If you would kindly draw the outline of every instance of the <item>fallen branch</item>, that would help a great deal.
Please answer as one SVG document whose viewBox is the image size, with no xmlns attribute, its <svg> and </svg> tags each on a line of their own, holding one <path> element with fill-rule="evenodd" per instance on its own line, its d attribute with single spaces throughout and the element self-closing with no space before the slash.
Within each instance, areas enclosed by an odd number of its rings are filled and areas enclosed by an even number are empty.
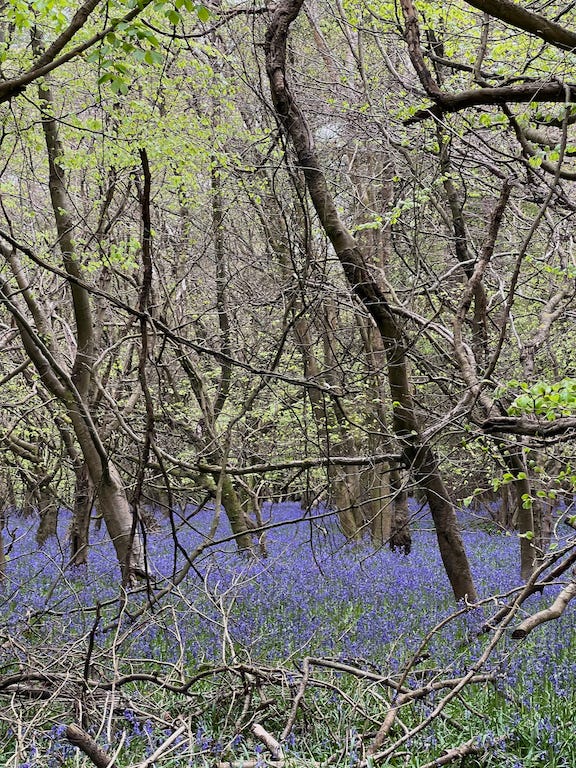
<svg viewBox="0 0 576 768">
<path fill-rule="evenodd" d="M 293 702 L 292 708 L 285 727 L 283 730 L 281 738 L 283 740 L 287 739 L 290 734 L 295 723 L 298 710 L 304 698 L 306 688 L 309 680 L 310 666 L 310 660 L 307 656 L 304 660 L 302 667 L 303 669 L 301 681 Z"/>
<path fill-rule="evenodd" d="M 282 747 L 279 742 L 258 723 L 254 723 L 251 729 L 254 736 L 263 743 L 265 747 L 269 750 L 273 760 L 279 763 L 283 763 L 284 759 L 284 755 Z"/>
<path fill-rule="evenodd" d="M 251 728 L 252 734 L 267 748 L 270 753 L 270 763 L 278 768 L 284 768 L 285 764 L 284 752 L 280 743 L 258 723 L 254 723 Z M 215 768 L 255 768 L 262 765 L 262 758 L 258 758 L 251 760 L 242 760 L 227 762 L 218 762 Z"/>
<path fill-rule="evenodd" d="M 114 757 L 110 758 L 107 753 L 103 750 L 89 734 L 77 725 L 73 724 L 67 726 L 65 730 L 65 736 L 71 744 L 81 750 L 91 761 L 97 768 L 114 768 L 115 762 Z"/>
<path fill-rule="evenodd" d="M 553 584 L 573 565 L 576 563 L 576 545 L 572 544 L 569 547 L 549 555 L 546 560 L 534 573 L 529 582 L 524 588 L 522 602 L 524 602 L 528 597 L 537 592 L 543 592 L 544 588 Z M 491 631 L 508 615 L 514 604 L 514 603 L 504 605 L 489 619 L 482 626 L 481 633 Z M 565 556 L 569 552 L 568 557 L 553 568 L 545 577 L 539 578 L 542 573 L 549 567 Z"/>
<path fill-rule="evenodd" d="M 454 678 L 452 679 L 444 679 L 433 682 L 414 690 L 410 690 L 399 695 L 391 705 L 386 715 L 384 720 L 368 750 L 368 755 L 373 755 L 380 749 L 393 726 L 397 716 L 398 711 L 404 706 L 410 703 L 424 698 L 432 693 L 446 688 L 451 689 L 455 688 L 459 686 L 462 678 Z M 492 673 L 485 673 L 469 677 L 468 684 L 488 682 L 493 682 L 495 678 Z"/>
<path fill-rule="evenodd" d="M 438 768 L 460 758 L 463 758 L 469 755 L 486 752 L 489 747 L 499 746 L 504 741 L 506 737 L 502 737 L 489 744 L 480 742 L 478 738 L 474 738 L 456 747 L 449 750 L 442 756 L 426 764 L 421 766 L 421 768 Z"/>
</svg>

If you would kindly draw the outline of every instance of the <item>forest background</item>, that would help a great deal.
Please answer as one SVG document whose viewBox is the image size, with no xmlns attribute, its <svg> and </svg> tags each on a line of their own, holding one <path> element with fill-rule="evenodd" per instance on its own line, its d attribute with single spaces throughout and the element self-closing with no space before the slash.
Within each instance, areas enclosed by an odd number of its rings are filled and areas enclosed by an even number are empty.
<svg viewBox="0 0 576 768">
<path fill-rule="evenodd" d="M 92 542 L 104 523 L 117 571 L 105 569 L 116 590 L 104 607 L 93 593 L 80 601 L 85 623 L 67 638 L 85 654 L 57 674 L 49 673 L 47 646 L 55 637 L 29 627 L 37 609 L 19 614 L 18 634 L 7 620 L 1 690 L 19 704 L 6 733 L 16 766 L 31 749 L 29 722 L 54 718 L 64 691 L 81 708 L 63 736 L 97 765 L 111 764 L 81 703 L 89 693 L 153 686 L 178 698 L 234 672 L 240 681 L 219 722 L 232 740 L 247 733 L 279 763 L 313 685 L 310 660 L 286 683 L 285 659 L 277 659 L 287 714 L 280 741 L 258 723 L 252 705 L 261 684 L 260 660 L 225 654 L 218 672 L 134 670 L 135 659 L 113 662 L 105 674 L 90 666 L 95 645 L 112 661 L 122 622 L 165 610 L 182 584 L 201 579 L 204 600 L 226 617 L 219 589 L 199 565 L 208 553 L 225 552 L 239 584 L 270 553 L 282 560 L 270 534 L 278 527 L 324 531 L 337 550 L 409 553 L 424 541 L 439 554 L 437 595 L 449 588 L 458 606 L 451 622 L 474 613 L 484 643 L 460 670 L 420 670 L 423 648 L 390 675 L 363 664 L 323 668 L 386 688 L 360 736 L 344 738 L 362 765 L 405 758 L 400 747 L 442 717 L 470 684 L 494 683 L 484 666 L 512 623 L 514 640 L 563 613 L 576 591 L 570 572 L 576 557 L 565 533 L 573 524 L 576 375 L 572 337 L 576 268 L 572 223 L 575 208 L 574 10 L 563 3 L 461 2 L 329 3 L 282 0 L 276 4 L 161 2 L 5 1 L 0 18 L 1 167 L 0 172 L 0 333 L 2 534 L 0 564 L 8 610 L 26 586 L 12 564 L 25 554 L 42 557 L 57 541 L 63 584 L 95 582 Z M 475 613 L 499 588 L 476 583 L 466 531 L 512 534 L 507 560 L 518 577 L 491 617 Z M 492 742 L 474 737 L 446 745 L 427 744 L 425 761 L 455 761 L 502 746 L 507 728 Z M 387 748 L 401 708 L 424 700 L 403 735 Z M 171 753 L 186 728 L 172 719 L 173 729 L 150 750 Z M 156 528 L 170 532 L 174 568 L 164 569 Z M 546 604 L 522 607 L 545 584 L 557 586 Z M 368 693 L 321 679 L 357 705 Z M 43 584 L 45 625 L 57 581 Z M 112 721 L 120 706 L 112 696 L 98 722 Z M 197 759 L 200 737 L 189 734 L 186 749 Z M 297 514 L 273 503 L 301 501 Z M 218 624 L 226 648 L 227 620 Z"/>
</svg>

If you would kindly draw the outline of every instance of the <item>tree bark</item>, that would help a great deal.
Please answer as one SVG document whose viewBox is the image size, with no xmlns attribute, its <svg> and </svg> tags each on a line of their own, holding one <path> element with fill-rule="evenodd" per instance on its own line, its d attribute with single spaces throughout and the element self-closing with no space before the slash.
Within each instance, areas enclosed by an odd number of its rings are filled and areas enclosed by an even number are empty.
<svg viewBox="0 0 576 768">
<path fill-rule="evenodd" d="M 393 517 L 391 525 L 390 547 L 393 551 L 397 550 L 402 551 L 406 556 L 410 553 L 412 545 L 412 540 L 410 524 L 410 517 L 408 505 L 408 495 L 401 477 L 400 469 L 393 468 L 390 475 L 390 485 L 394 500 Z"/>
<path fill-rule="evenodd" d="M 89 537 L 89 530 L 93 498 L 93 493 L 87 466 L 85 462 L 79 461 L 75 467 L 75 485 L 71 540 L 71 561 L 76 566 L 86 565 L 88 561 Z"/>
<path fill-rule="evenodd" d="M 45 478 L 40 478 L 37 485 L 36 496 L 38 505 L 39 523 L 36 535 L 37 544 L 42 547 L 50 537 L 56 536 L 57 532 L 58 518 L 58 505 L 52 494 L 49 484 Z"/>
<path fill-rule="evenodd" d="M 253 551 L 252 538 L 248 527 L 244 510 L 239 496 L 229 475 L 225 474 L 222 479 L 222 483 L 221 502 L 233 533 L 235 535 L 237 547 L 240 552 L 248 553 Z M 216 474 L 213 481 L 218 482 L 218 477 Z"/>
</svg>

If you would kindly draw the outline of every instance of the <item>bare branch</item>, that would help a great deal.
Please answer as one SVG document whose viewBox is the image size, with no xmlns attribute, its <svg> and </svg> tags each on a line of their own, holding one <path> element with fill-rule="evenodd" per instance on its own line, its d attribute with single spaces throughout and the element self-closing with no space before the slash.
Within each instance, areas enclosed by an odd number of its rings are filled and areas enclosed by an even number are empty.
<svg viewBox="0 0 576 768">
<path fill-rule="evenodd" d="M 549 102 L 574 103 L 576 99 L 576 84 L 565 84 L 559 81 L 538 81 L 517 85 L 490 87 L 469 90 L 451 94 L 440 92 L 434 96 L 435 104 L 419 110 L 412 116 L 404 121 L 404 125 L 411 125 L 432 118 L 440 119 L 444 113 L 454 113 L 474 106 L 492 106 L 509 103 Z"/>
<path fill-rule="evenodd" d="M 547 442 L 550 438 L 571 436 L 576 429 L 576 417 L 560 417 L 551 422 L 526 416 L 517 417 L 505 416 L 495 416 L 484 421 L 481 426 L 482 430 L 487 434 L 504 433 L 535 437 Z"/>
<path fill-rule="evenodd" d="M 516 28 L 527 32 L 558 48 L 572 52 L 576 47 L 576 33 L 556 22 L 551 21 L 540 15 L 527 10 L 524 6 L 508 0 L 466 0 L 467 4 L 502 21 Z"/>
<path fill-rule="evenodd" d="M 506 737 L 501 737 L 497 739 L 495 745 L 492 741 L 489 745 L 478 738 L 474 738 L 456 747 L 449 749 L 446 754 L 432 761 L 425 764 L 420 768 L 438 768 L 459 759 L 462 759 L 471 754 L 480 754 L 486 752 L 489 747 L 492 748 L 502 743 Z"/>
<path fill-rule="evenodd" d="M 523 639 L 537 627 L 546 622 L 559 618 L 565 611 L 568 605 L 576 595 L 576 576 L 573 572 L 570 582 L 564 587 L 550 606 L 523 620 L 512 632 L 512 639 Z"/>
</svg>

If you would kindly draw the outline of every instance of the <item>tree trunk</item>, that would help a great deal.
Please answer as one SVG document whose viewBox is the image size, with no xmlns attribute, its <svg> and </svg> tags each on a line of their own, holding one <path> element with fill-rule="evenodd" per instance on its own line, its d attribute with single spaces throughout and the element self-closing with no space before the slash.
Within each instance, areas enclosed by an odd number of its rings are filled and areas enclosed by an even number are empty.
<svg viewBox="0 0 576 768">
<path fill-rule="evenodd" d="M 311 312 L 304 312 L 303 302 L 295 288 L 291 301 L 294 336 L 302 357 L 305 378 L 309 381 L 337 385 L 332 371 L 338 369 L 338 363 L 332 357 L 333 341 L 338 332 L 336 313 L 327 300 L 322 303 L 317 314 L 323 320 L 321 332 L 324 357 L 323 366 L 315 349 L 320 339 L 314 337 L 315 324 Z M 352 456 L 356 452 L 354 442 L 347 433 L 348 424 L 337 401 L 329 398 L 317 388 L 309 387 L 307 392 L 316 429 L 319 451 L 326 459 L 333 453 Z M 363 521 L 357 505 L 359 491 L 358 472 L 356 467 L 335 467 L 329 465 L 327 470 L 328 480 L 328 504 L 337 511 L 340 527 L 346 538 L 352 540 L 362 536 Z M 266 211 L 261 212 L 261 220 L 273 252 L 278 261 L 284 279 L 289 283 L 293 278 L 293 256 L 291 241 L 299 237 L 296 231 L 289 234 L 284 230 L 287 226 L 286 213 L 277 198 L 271 192 L 267 199 Z M 306 253 L 307 269 L 315 269 L 315 259 L 310 238 L 301 237 L 298 244 L 302 252 Z M 306 231 L 310 224 L 307 209 L 303 210 L 303 206 L 296 205 L 296 210 L 302 214 L 295 217 L 294 228 Z M 338 437 L 333 441 L 333 426 L 337 427 Z"/>
<path fill-rule="evenodd" d="M 89 531 L 93 498 L 93 492 L 87 467 L 85 462 L 79 462 L 75 468 L 75 487 L 72 524 L 71 539 L 71 561 L 73 565 L 78 566 L 86 565 L 88 561 L 89 537 Z"/>
<path fill-rule="evenodd" d="M 38 546 L 42 547 L 50 537 L 57 535 L 58 515 L 58 506 L 52 495 L 50 488 L 40 484 L 37 491 L 39 522 L 36 534 L 36 539 Z"/>
<path fill-rule="evenodd" d="M 48 157 L 49 173 L 49 189 L 60 249 L 65 270 L 72 279 L 69 285 L 74 313 L 76 337 L 76 348 L 71 371 L 63 362 L 63 356 L 46 345 L 17 319 L 18 326 L 25 348 L 48 390 L 64 403 L 87 466 L 96 495 L 96 505 L 105 522 L 116 551 L 124 583 L 130 583 L 134 577 L 145 573 L 144 550 L 119 472 L 107 455 L 90 412 L 89 399 L 92 366 L 95 358 L 93 317 L 89 292 L 76 281 L 82 279 L 83 273 L 73 237 L 74 225 L 71 214 L 72 207 L 65 180 L 66 175 L 60 160 L 64 154 L 54 114 L 54 102 L 47 80 L 37 88 L 43 107 L 42 124 Z M 49 327 L 49 323 L 27 286 L 24 291 L 26 302 L 36 321 Z M 32 46 L 37 54 L 42 50 L 41 42 L 35 30 L 32 36 Z M 4 290 L 4 301 L 14 314 L 14 305 L 9 292 Z"/>
<path fill-rule="evenodd" d="M 528 475 L 524 457 L 520 449 L 510 446 L 504 453 L 503 457 L 511 473 L 516 479 L 512 482 L 515 492 L 517 529 L 520 540 L 520 573 L 523 581 L 528 581 L 533 572 L 536 560 L 534 515 L 532 505 L 531 484 Z"/>
<path fill-rule="evenodd" d="M 379 283 L 377 273 L 367 265 L 354 239 L 342 222 L 318 161 L 308 126 L 290 91 L 286 78 L 286 45 L 290 25 L 296 19 L 301 8 L 302 0 L 280 0 L 275 9 L 266 36 L 265 44 L 267 73 L 269 78 L 273 103 L 282 126 L 293 142 L 300 166 L 305 176 L 307 187 L 322 226 L 340 261 L 349 284 L 373 317 L 382 339 L 387 361 L 390 391 L 393 403 L 394 430 L 416 481 L 425 492 L 434 522 L 441 556 L 456 599 L 475 601 L 477 597 L 469 565 L 457 524 L 454 509 L 445 487 L 432 449 L 422 438 L 410 391 L 405 350 L 402 332 Z"/>
<path fill-rule="evenodd" d="M 407 535 L 410 540 L 410 534 L 406 505 L 406 515 L 399 506 L 397 515 L 395 509 L 398 503 L 407 505 L 407 495 L 400 493 L 402 487 L 399 481 L 399 474 L 396 469 L 387 465 L 378 465 L 362 473 L 363 482 L 368 489 L 368 513 L 373 541 L 378 546 L 387 541 L 392 549 L 400 548 L 409 553 L 411 546 L 402 537 Z M 385 404 L 389 398 L 383 381 L 382 372 L 387 367 L 381 338 L 377 332 L 371 319 L 369 317 L 367 325 L 360 322 L 360 330 L 372 385 L 369 391 L 369 397 L 365 407 L 369 415 L 369 453 L 391 452 L 391 440 L 387 432 L 387 408 Z M 395 518 L 404 533 L 395 537 Z M 384 249 L 388 253 L 388 238 L 380 238 Z M 394 487 L 394 478 L 398 483 Z M 371 238 L 374 243 L 376 238 Z"/>
<path fill-rule="evenodd" d="M 390 547 L 393 551 L 398 550 L 403 551 L 406 556 L 411 552 L 412 543 L 408 502 L 408 495 L 403 484 L 401 474 L 397 468 L 393 468 L 390 475 L 390 486 L 394 501 L 393 517 L 392 521 L 390 541 Z"/>
<path fill-rule="evenodd" d="M 124 486 L 119 473 L 114 464 L 109 463 L 106 472 L 102 472 L 97 475 L 97 482 L 94 482 L 94 475 L 90 476 L 96 490 L 96 508 L 103 518 L 109 535 L 114 545 L 121 571 L 123 584 L 131 584 L 135 578 L 143 578 L 146 572 L 145 555 L 141 533 L 138 527 L 138 522 L 134 518 L 131 506 L 127 498 Z"/>
<path fill-rule="evenodd" d="M 2 500 L 2 507 L 0 511 L 0 589 L 2 588 L 6 580 L 6 557 L 4 537 L 4 529 L 6 522 L 6 506 L 5 500 Z"/>
<path fill-rule="evenodd" d="M 343 467 L 332 467 L 329 472 L 331 483 L 331 491 L 335 499 L 341 527 L 347 538 L 360 541 L 367 532 L 365 525 L 366 520 L 361 509 L 360 476 L 358 466 L 350 465 Z M 323 356 L 323 378 L 336 392 L 346 386 L 344 377 L 338 375 L 340 366 L 335 354 L 338 336 L 342 329 L 335 303 L 332 298 L 326 297 L 321 307 Z M 356 442 L 352 433 L 350 420 L 343 407 L 339 398 L 333 397 L 330 402 L 330 409 L 324 407 L 324 419 L 329 421 L 325 426 L 326 440 L 326 456 L 333 450 L 339 455 L 354 457 L 358 452 Z M 331 442 L 330 434 L 334 434 L 334 438 Z"/>
<path fill-rule="evenodd" d="M 390 491 L 389 469 L 387 465 L 380 465 L 363 473 L 362 480 L 365 484 L 365 490 L 362 495 L 366 500 L 363 505 L 365 517 L 369 526 L 372 543 L 376 547 L 381 547 L 390 542 L 392 528 L 393 502 Z"/>
<path fill-rule="evenodd" d="M 253 551 L 252 538 L 247 524 L 246 517 L 241 502 L 240 498 L 229 475 L 225 474 L 222 479 L 221 504 L 229 521 L 232 532 L 234 534 L 238 550 L 242 553 L 247 553 Z M 215 475 L 213 481 L 218 482 L 218 475 Z"/>
</svg>

